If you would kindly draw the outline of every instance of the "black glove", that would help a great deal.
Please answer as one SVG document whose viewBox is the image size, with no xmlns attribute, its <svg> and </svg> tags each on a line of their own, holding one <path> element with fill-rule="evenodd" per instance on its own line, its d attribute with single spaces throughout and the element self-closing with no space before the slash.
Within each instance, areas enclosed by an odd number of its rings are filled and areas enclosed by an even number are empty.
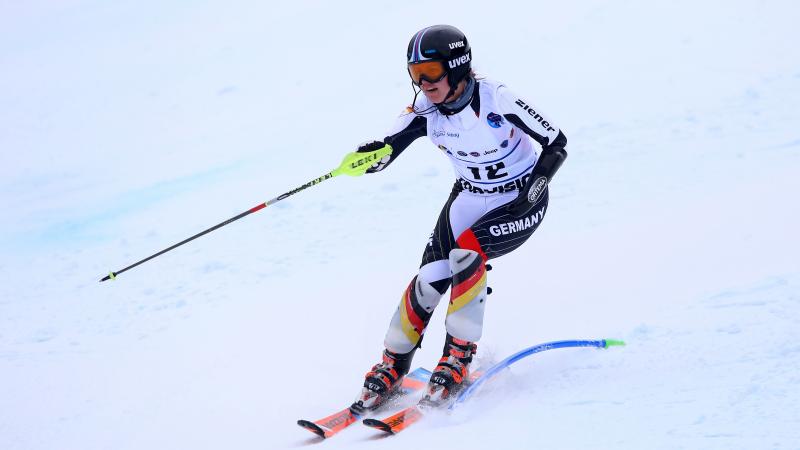
<svg viewBox="0 0 800 450">
<path fill-rule="evenodd" d="M 359 145 L 356 151 L 360 153 L 365 152 L 370 152 L 379 150 L 387 145 L 382 141 L 368 141 Z M 391 159 L 391 155 L 387 155 L 367 169 L 366 173 L 373 173 L 378 172 L 382 170 L 387 166 Z"/>
<path fill-rule="evenodd" d="M 543 150 L 525 185 L 516 198 L 506 206 L 506 210 L 511 214 L 517 217 L 521 217 L 527 215 L 546 193 L 548 184 L 560 167 L 568 155 L 564 147 L 557 145 L 551 145 L 543 148 Z M 563 138 L 561 143 L 566 144 L 566 138 L 560 133 L 558 138 Z"/>
<path fill-rule="evenodd" d="M 527 215 L 542 198 L 547 190 L 548 184 L 547 176 L 532 174 L 528 179 L 525 185 L 517 197 L 513 201 L 506 205 L 506 209 L 512 216 L 521 217 Z"/>
</svg>

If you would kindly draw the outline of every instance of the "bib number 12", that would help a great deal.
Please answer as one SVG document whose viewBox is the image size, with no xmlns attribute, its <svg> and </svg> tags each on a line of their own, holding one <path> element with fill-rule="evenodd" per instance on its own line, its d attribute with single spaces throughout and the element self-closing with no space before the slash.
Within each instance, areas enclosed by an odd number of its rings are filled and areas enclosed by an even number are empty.
<svg viewBox="0 0 800 450">
<path fill-rule="evenodd" d="M 486 173 L 486 180 L 493 180 L 502 178 L 508 176 L 508 172 L 501 172 L 501 170 L 505 168 L 504 162 L 498 162 L 497 164 L 489 165 L 483 167 L 483 169 Z M 467 168 L 472 172 L 474 179 L 478 180 L 482 180 L 482 171 L 480 167 L 476 167 L 468 166 Z"/>
</svg>

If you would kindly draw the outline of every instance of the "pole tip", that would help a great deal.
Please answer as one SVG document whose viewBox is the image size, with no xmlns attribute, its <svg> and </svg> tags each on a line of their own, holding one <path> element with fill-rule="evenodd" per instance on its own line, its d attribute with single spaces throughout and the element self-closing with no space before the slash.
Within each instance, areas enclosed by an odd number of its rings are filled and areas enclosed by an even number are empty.
<svg viewBox="0 0 800 450">
<path fill-rule="evenodd" d="M 625 346 L 626 344 L 624 341 L 620 340 L 609 339 L 605 339 L 604 342 L 604 348 L 608 348 L 612 346 Z"/>
<path fill-rule="evenodd" d="M 116 273 L 112 271 L 106 276 L 99 281 L 102 282 L 109 280 L 115 280 L 116 278 Z"/>
</svg>

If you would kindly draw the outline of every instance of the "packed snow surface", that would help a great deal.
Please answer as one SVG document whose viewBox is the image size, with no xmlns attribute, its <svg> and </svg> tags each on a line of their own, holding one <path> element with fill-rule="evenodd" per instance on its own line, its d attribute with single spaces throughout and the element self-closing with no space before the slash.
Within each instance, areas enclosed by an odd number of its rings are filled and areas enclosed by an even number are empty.
<svg viewBox="0 0 800 450">
<path fill-rule="evenodd" d="M 800 61 L 796 1 L 743 1 L 407 2 L 290 2 L 31 0 L 0 4 L 0 437 L 0 449 L 133 449 L 412 448 L 799 449 L 800 441 Z M 420 138 L 387 172 L 358 178 L 336 177 L 101 284 L 99 278 L 330 171 L 361 141 L 381 137 L 413 96 L 404 62 L 407 41 L 419 28 L 437 23 L 454 23 L 470 37 L 477 72 L 503 81 L 551 117 L 569 137 L 569 157 L 551 185 L 550 208 L 544 223 L 524 247 L 495 261 L 478 363 L 497 361 L 527 346 L 554 340 L 616 338 L 629 343 L 622 348 L 553 350 L 520 361 L 460 408 L 389 439 L 375 439 L 376 431 L 357 425 L 324 443 L 295 425 L 297 418 L 318 419 L 350 403 L 357 394 L 363 375 L 379 359 L 383 336 L 403 289 L 415 273 L 427 239 L 454 180 L 450 165 L 428 141 Z M 435 314 L 414 365 L 434 366 L 444 338 L 444 307 Z"/>
</svg>

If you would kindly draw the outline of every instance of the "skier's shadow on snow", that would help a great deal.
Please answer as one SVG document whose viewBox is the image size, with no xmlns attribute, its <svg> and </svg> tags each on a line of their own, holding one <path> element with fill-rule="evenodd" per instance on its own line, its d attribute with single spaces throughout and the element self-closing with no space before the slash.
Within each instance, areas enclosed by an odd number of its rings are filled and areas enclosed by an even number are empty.
<svg viewBox="0 0 800 450">
<path fill-rule="evenodd" d="M 380 433 L 375 434 L 364 437 L 364 438 L 360 440 L 364 442 L 377 441 L 382 440 L 393 436 L 393 434 L 380 432 L 382 433 Z"/>
<path fill-rule="evenodd" d="M 326 439 L 318 436 L 314 437 L 311 437 L 303 441 L 297 443 L 293 446 L 294 448 L 305 447 L 319 444 L 327 440 Z M 376 441 L 385 439 L 394 435 L 387 433 L 375 433 L 377 434 L 372 434 L 361 439 L 362 442 Z"/>
<path fill-rule="evenodd" d="M 316 437 L 311 437 L 292 446 L 296 448 L 301 447 L 307 447 L 305 446 L 315 445 L 325 441 L 325 438 L 323 438 L 319 436 L 314 436 Z"/>
</svg>

